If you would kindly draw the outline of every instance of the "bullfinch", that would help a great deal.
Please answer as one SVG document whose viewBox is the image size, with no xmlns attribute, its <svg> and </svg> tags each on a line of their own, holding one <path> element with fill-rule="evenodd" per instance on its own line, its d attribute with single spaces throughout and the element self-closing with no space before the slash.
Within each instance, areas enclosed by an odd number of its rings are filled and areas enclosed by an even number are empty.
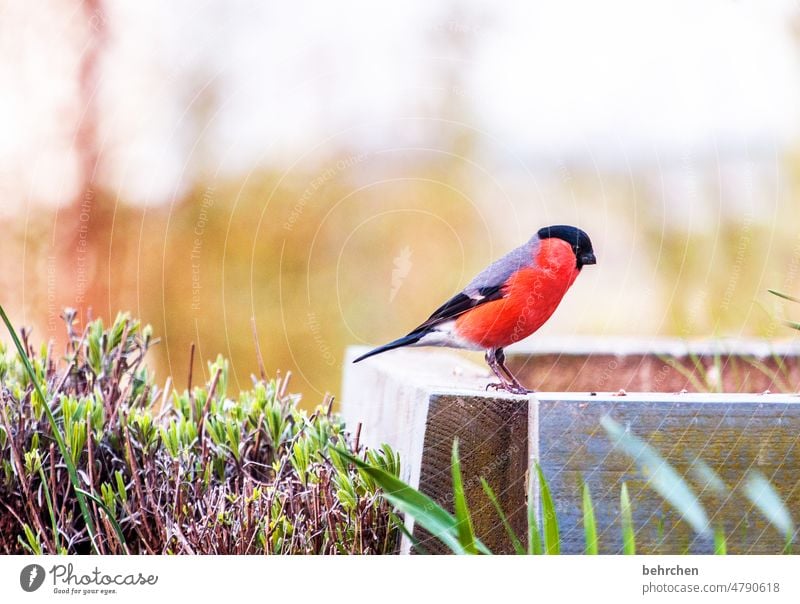
<svg viewBox="0 0 800 604">
<path fill-rule="evenodd" d="M 505 365 L 504 348 L 535 333 L 551 316 L 585 265 L 596 264 L 596 259 L 590 238 L 583 230 L 572 226 L 557 225 L 542 228 L 526 243 L 492 264 L 473 279 L 466 288 L 439 307 L 428 319 L 407 335 L 370 351 L 353 361 L 358 362 L 374 355 L 405 346 L 440 346 L 473 350 L 484 350 L 487 364 L 501 382 L 487 386 L 519 394 L 530 393 L 513 375 Z"/>
</svg>

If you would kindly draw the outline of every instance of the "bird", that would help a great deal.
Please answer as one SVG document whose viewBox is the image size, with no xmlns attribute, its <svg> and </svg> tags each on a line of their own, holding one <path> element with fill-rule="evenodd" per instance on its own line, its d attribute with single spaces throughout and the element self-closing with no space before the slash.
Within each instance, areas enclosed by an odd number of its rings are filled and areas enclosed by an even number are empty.
<svg viewBox="0 0 800 604">
<path fill-rule="evenodd" d="M 448 300 L 432 313 L 429 318 L 405 336 L 373 349 L 355 359 L 355 363 L 385 352 L 403 347 L 433 346 L 484 351 L 487 364 L 499 381 L 486 387 L 522 395 L 534 392 L 522 385 L 506 366 L 504 348 L 533 334 L 552 316 L 567 291 L 575 281 L 584 266 L 597 264 L 596 256 L 589 236 L 582 229 L 567 225 L 554 225 L 539 229 L 529 240 L 483 270 L 459 293 Z"/>
</svg>

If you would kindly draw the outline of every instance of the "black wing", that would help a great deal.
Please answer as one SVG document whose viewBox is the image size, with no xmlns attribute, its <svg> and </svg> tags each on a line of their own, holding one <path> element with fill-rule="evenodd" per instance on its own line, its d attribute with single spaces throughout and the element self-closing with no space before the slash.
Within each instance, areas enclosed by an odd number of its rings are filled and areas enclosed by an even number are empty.
<svg viewBox="0 0 800 604">
<path fill-rule="evenodd" d="M 503 298 L 502 284 L 489 287 L 485 287 L 474 290 L 475 293 L 471 296 L 462 292 L 453 297 L 436 310 L 429 318 L 414 331 L 426 330 L 445 322 L 456 318 L 462 314 L 485 303 Z"/>
<path fill-rule="evenodd" d="M 434 312 L 430 318 L 407 335 L 370 351 L 355 359 L 354 363 L 386 351 L 414 344 L 439 324 L 449 321 L 474 308 L 491 301 L 503 298 L 502 285 L 486 287 L 471 290 L 473 294 L 468 296 L 462 292 L 453 297 Z"/>
<path fill-rule="evenodd" d="M 509 277 L 522 268 L 530 265 L 532 260 L 536 255 L 539 245 L 539 236 L 534 236 L 528 242 L 513 250 L 481 272 L 463 291 L 450 299 L 433 313 L 429 318 L 412 333 L 426 330 L 453 319 L 478 306 L 504 297 L 503 288 Z"/>
</svg>

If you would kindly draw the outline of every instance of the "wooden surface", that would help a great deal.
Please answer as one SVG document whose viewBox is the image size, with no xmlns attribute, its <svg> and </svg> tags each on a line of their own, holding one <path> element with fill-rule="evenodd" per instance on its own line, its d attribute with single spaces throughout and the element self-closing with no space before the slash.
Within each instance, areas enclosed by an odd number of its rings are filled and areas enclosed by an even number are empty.
<svg viewBox="0 0 800 604">
<path fill-rule="evenodd" d="M 504 531 L 479 485 L 481 475 L 489 481 L 521 536 L 525 534 L 525 477 L 531 458 L 539 459 L 551 486 L 560 521 L 563 553 L 579 553 L 584 549 L 579 486 L 581 477 L 589 484 L 595 504 L 602 553 L 614 553 L 620 550 L 619 489 L 623 480 L 629 485 L 639 553 L 712 552 L 712 541 L 696 538 L 673 510 L 647 484 L 630 459 L 614 449 L 599 422 L 607 414 L 657 449 L 683 474 L 692 458 L 699 456 L 720 474 L 731 492 L 720 498 L 696 481 L 692 482 L 714 523 L 724 525 L 730 553 L 780 553 L 784 540 L 739 493 L 740 482 L 750 469 L 757 469 L 770 479 L 800 523 L 800 397 L 795 395 L 642 393 L 616 397 L 609 393 L 539 393 L 532 397 L 513 397 L 486 392 L 487 371 L 452 353 L 436 350 L 397 351 L 346 369 L 342 410 L 350 428 L 363 421 L 362 441 L 374 446 L 386 441 L 402 452 L 403 478 L 451 510 L 450 455 L 453 437 L 460 438 L 464 480 L 478 535 L 496 552 L 511 551 Z M 415 531 L 434 552 L 444 550 Z M 355 349 L 348 352 L 349 359 L 362 350 Z"/>
<path fill-rule="evenodd" d="M 622 389 L 633 392 L 679 392 L 684 389 L 693 392 L 748 392 L 752 393 L 797 391 L 800 380 L 800 347 L 796 341 L 769 342 L 762 340 L 703 340 L 687 341 L 670 338 L 534 338 L 530 342 L 510 347 L 506 352 L 509 367 L 527 387 L 549 392 L 616 391 Z"/>
<path fill-rule="evenodd" d="M 600 544 L 602 553 L 618 553 L 621 549 L 619 514 L 620 485 L 625 480 L 630 492 L 639 553 L 713 553 L 713 540 L 696 538 L 684 521 L 650 489 L 630 458 L 615 450 L 598 422 L 607 414 L 657 449 L 682 475 L 687 475 L 715 526 L 724 525 L 729 553 L 781 553 L 783 538 L 740 493 L 741 482 L 750 469 L 757 469 L 769 478 L 796 517 L 800 502 L 800 397 L 775 395 L 641 395 L 590 397 L 549 394 L 539 396 L 539 458 L 553 492 L 562 529 L 562 549 L 569 553 L 580 553 L 584 546 L 579 485 L 582 478 L 589 484 L 596 510 Z M 693 479 L 687 469 L 691 460 L 698 456 L 711 466 L 731 489 L 727 496 L 716 496 L 706 483 Z"/>
<path fill-rule="evenodd" d="M 465 492 L 478 537 L 495 553 L 513 553 L 513 548 L 490 501 L 486 496 L 480 482 L 481 476 L 487 481 L 502 502 L 510 522 L 520 536 L 526 532 L 526 474 L 529 462 L 529 400 L 522 398 L 455 395 L 433 393 L 431 397 L 421 465 L 420 490 L 430 495 L 442 506 L 452 511 L 453 506 L 450 462 L 454 437 L 459 439 L 460 459 Z M 446 553 L 445 548 L 436 540 L 422 534 L 418 538 L 429 553 Z"/>
</svg>

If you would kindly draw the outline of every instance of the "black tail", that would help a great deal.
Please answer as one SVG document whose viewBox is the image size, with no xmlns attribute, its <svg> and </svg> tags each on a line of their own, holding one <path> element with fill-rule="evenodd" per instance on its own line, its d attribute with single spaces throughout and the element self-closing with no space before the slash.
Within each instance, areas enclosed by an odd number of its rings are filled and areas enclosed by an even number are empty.
<svg viewBox="0 0 800 604">
<path fill-rule="evenodd" d="M 367 358 L 384 352 L 390 350 L 413 344 L 420 340 L 425 333 L 424 331 L 420 332 L 413 332 L 403 337 L 381 346 L 374 349 L 355 359 L 353 362 L 356 363 Z"/>
</svg>

